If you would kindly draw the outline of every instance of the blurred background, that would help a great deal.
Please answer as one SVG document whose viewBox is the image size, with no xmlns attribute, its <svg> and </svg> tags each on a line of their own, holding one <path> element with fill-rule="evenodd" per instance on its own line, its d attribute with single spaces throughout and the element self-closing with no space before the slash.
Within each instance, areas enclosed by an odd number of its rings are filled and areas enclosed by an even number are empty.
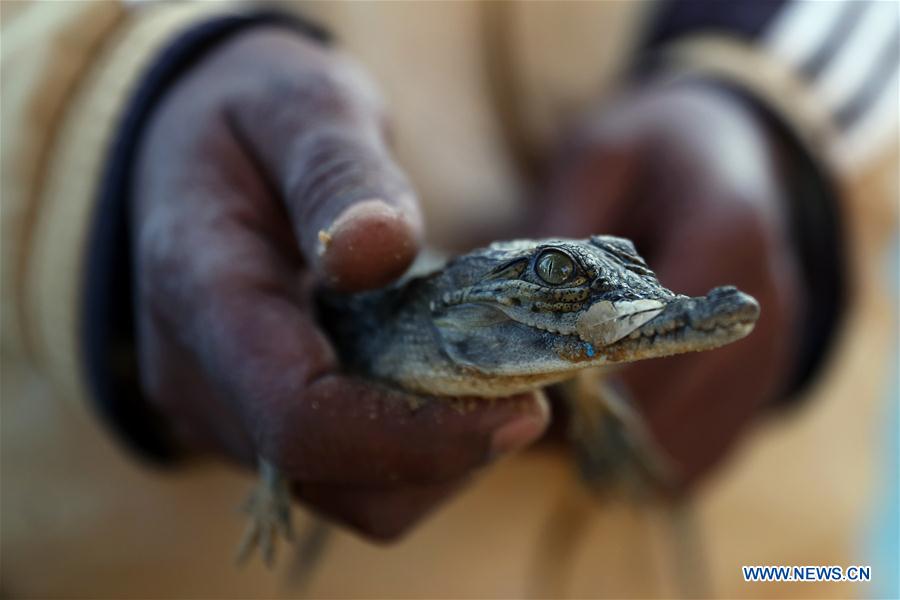
<svg viewBox="0 0 900 600">
<path fill-rule="evenodd" d="M 837 184 L 845 211 L 850 303 L 824 367 L 793 407 L 764 417 L 695 492 L 696 544 L 685 564 L 698 564 L 711 596 L 726 598 L 900 598 L 900 463 L 900 372 L 898 306 L 900 302 L 900 174 L 897 137 L 900 4 L 839 2 L 423 3 L 278 4 L 278 10 L 299 11 L 328 26 L 384 87 L 396 119 L 397 155 L 422 193 L 430 235 L 446 246 L 477 224 L 512 222 L 529 188 L 515 176 L 515 156 L 506 149 L 503 102 L 497 102 L 487 63 L 501 43 L 524 74 L 506 98 L 520 96 L 518 141 L 529 148 L 550 144 L 560 125 L 604 90 L 617 89 L 652 20 L 669 16 L 658 43 L 671 48 L 678 71 L 697 71 L 743 84 L 793 120 Z M 226 3 L 46 3 L 0 2 L 2 66 L 3 339 L 0 416 L 0 598 L 232 598 L 297 596 L 282 570 L 271 572 L 258 564 L 233 568 L 233 551 L 245 525 L 237 510 L 254 477 L 217 461 L 194 461 L 173 471 L 151 467 L 126 452 L 97 418 L 89 403 L 66 389 L 80 358 L 60 325 L 79 302 L 81 257 L 87 230 L 101 164 L 129 91 L 153 57 L 189 28 L 214 17 Z M 684 564 L 679 564 L 672 525 L 661 508 L 616 502 L 599 505 L 580 488 L 568 463 L 560 454 L 537 447 L 492 467 L 401 542 L 381 547 L 339 530 L 305 592 L 312 597 L 674 597 L 683 593 Z M 742 565 L 872 565 L 870 583 L 745 583 Z M 776 74 L 770 81 L 741 61 L 725 64 L 717 58 L 758 51 L 781 73 L 819 56 L 822 41 L 843 41 L 814 76 L 802 77 L 807 97 L 795 97 Z M 880 84 L 853 125 L 823 133 L 817 124 L 845 104 L 847 90 L 868 81 Z M 16 341 L 25 313 L 39 325 L 38 359 Z M 694 42 L 710 34 L 734 41 L 739 50 L 717 54 Z M 559 515 L 571 515 L 572 544 L 554 545 Z M 107 122 L 94 121 L 91 110 L 107 110 Z M 115 82 L 112 73 L 127 67 L 131 75 Z M 554 560 L 564 567 L 548 575 L 543 569 Z"/>
</svg>

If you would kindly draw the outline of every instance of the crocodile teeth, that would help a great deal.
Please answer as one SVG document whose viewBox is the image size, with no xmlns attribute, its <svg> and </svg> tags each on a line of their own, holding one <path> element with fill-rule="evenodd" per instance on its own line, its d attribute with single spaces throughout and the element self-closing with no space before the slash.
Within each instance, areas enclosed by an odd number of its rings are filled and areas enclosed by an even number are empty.
<svg viewBox="0 0 900 600">
<path fill-rule="evenodd" d="M 662 302 L 655 300 L 644 299 L 640 300 L 616 302 L 603 301 L 595 303 L 586 311 L 580 315 L 576 324 L 576 329 L 580 337 L 596 345 L 602 346 L 609 345 L 629 335 L 634 332 L 661 312 L 666 305 Z"/>
</svg>

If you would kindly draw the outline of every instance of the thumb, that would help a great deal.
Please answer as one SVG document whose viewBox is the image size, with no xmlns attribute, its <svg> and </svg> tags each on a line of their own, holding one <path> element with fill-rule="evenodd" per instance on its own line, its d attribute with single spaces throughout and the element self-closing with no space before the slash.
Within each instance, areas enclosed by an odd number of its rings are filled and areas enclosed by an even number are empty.
<svg viewBox="0 0 900 600">
<path fill-rule="evenodd" d="M 231 120 L 241 140 L 258 161 L 283 200 L 305 261 L 329 286 L 348 292 L 382 286 L 402 274 L 416 256 L 422 237 L 422 218 L 413 189 L 389 152 L 385 138 L 384 111 L 373 85 L 359 68 L 330 49 L 316 47 L 289 36 L 276 33 L 258 43 L 273 45 L 266 54 L 288 55 L 302 53 L 303 60 L 281 61 L 278 82 L 254 94 L 243 96 L 231 104 Z"/>
<path fill-rule="evenodd" d="M 337 289 L 350 291 L 380 287 L 402 274 L 416 256 L 422 239 L 422 219 L 415 196 L 406 179 L 389 154 L 373 124 L 348 124 L 339 129 L 321 130 L 319 125 L 296 134 L 295 142 L 283 166 L 281 175 L 283 195 L 298 241 L 308 264 L 319 273 L 327 284 Z"/>
</svg>

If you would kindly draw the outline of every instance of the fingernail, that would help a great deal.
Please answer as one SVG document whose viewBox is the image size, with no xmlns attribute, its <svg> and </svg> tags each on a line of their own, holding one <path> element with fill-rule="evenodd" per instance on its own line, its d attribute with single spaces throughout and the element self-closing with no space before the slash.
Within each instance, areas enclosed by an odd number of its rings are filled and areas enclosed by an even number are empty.
<svg viewBox="0 0 900 600">
<path fill-rule="evenodd" d="M 415 257 L 418 247 L 418 232 L 416 227 L 402 211 L 380 199 L 371 199 L 354 203 L 343 211 L 326 230 L 319 232 L 317 250 L 331 285 L 351 291 L 376 287 L 386 284 L 401 274 Z"/>
<path fill-rule="evenodd" d="M 503 425 L 494 432 L 491 439 L 490 454 L 491 459 L 518 451 L 535 441 L 544 433 L 550 422 L 550 407 L 546 395 L 541 391 L 533 392 L 528 402 L 530 411 Z"/>
<path fill-rule="evenodd" d="M 362 223 L 369 220 L 386 221 L 392 221 L 402 217 L 398 210 L 380 199 L 375 198 L 356 202 L 338 214 L 327 230 L 319 231 L 319 253 L 323 254 L 328 248 L 334 239 L 348 232 L 353 232 Z"/>
<path fill-rule="evenodd" d="M 490 458 L 492 459 L 518 451 L 530 444 L 542 435 L 547 425 L 546 419 L 533 416 L 524 416 L 516 419 L 502 426 L 492 434 L 490 449 Z"/>
</svg>

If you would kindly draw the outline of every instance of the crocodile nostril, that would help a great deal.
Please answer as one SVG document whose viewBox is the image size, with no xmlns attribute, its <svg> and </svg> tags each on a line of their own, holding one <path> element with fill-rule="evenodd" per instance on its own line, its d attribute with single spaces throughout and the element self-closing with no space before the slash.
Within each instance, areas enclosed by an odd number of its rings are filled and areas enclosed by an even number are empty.
<svg viewBox="0 0 900 600">
<path fill-rule="evenodd" d="M 757 320 L 760 314 L 760 306 L 756 299 L 742 292 L 739 292 L 740 301 L 740 306 L 736 311 L 737 317 L 747 320 Z"/>
<path fill-rule="evenodd" d="M 728 321 L 754 321 L 758 318 L 760 311 L 759 303 L 751 296 L 731 286 L 723 288 L 716 288 L 708 294 L 706 300 L 710 302 L 709 306 L 711 310 L 710 315 L 717 319 L 724 318 Z"/>
</svg>

